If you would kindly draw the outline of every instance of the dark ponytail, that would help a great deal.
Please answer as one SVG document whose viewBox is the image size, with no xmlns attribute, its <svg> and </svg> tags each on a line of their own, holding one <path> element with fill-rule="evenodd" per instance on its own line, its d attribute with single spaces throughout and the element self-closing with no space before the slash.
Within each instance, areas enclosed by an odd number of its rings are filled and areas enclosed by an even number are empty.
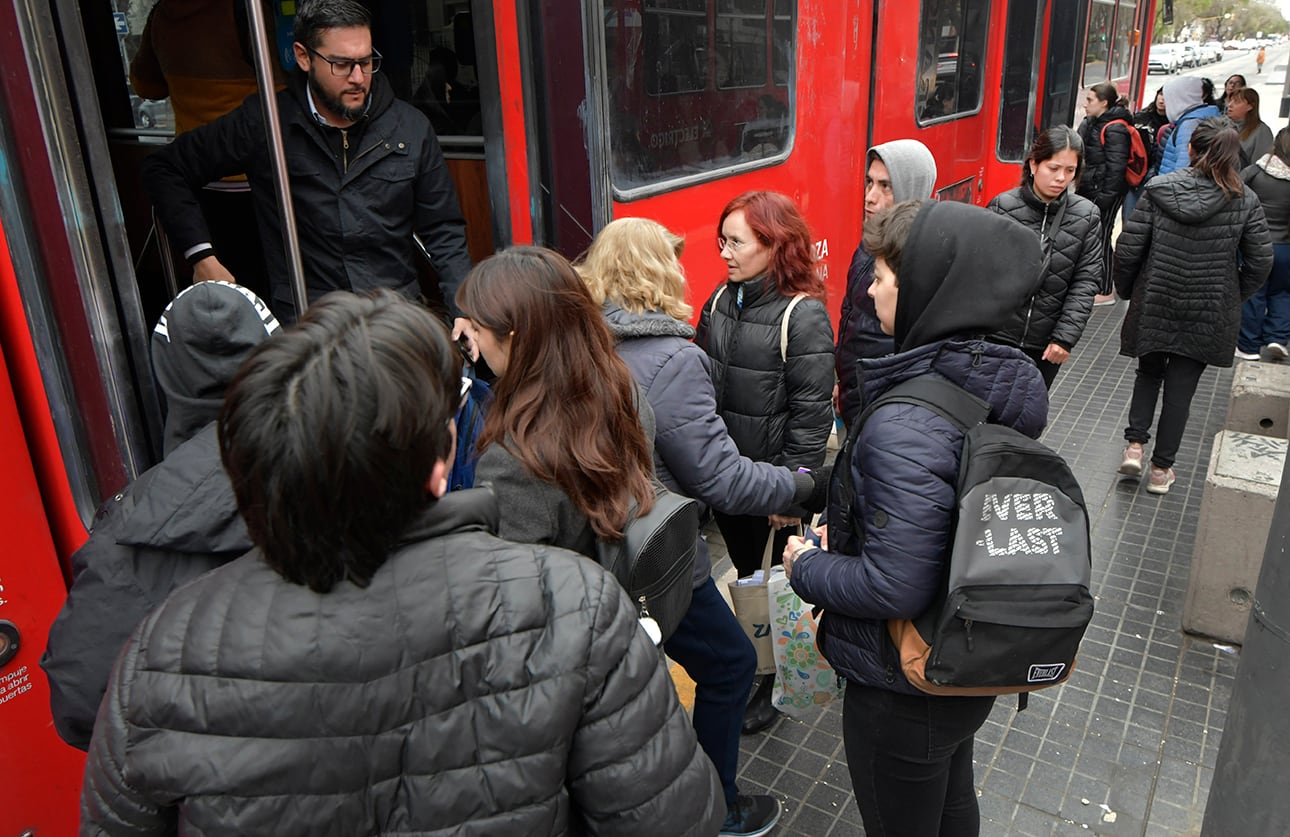
<svg viewBox="0 0 1290 837">
<path fill-rule="evenodd" d="M 1129 103 L 1127 98 L 1121 95 L 1117 86 L 1111 82 L 1102 82 L 1091 86 L 1091 88 L 1097 98 L 1107 103 L 1108 107 L 1116 106 L 1127 108 Z"/>
</svg>

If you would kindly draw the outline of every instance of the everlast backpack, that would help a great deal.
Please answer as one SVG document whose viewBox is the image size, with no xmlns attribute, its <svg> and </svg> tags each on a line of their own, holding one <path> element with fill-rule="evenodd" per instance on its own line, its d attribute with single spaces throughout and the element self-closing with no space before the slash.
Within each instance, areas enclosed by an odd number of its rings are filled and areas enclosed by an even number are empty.
<svg viewBox="0 0 1290 837">
<path fill-rule="evenodd" d="M 1082 490 L 1063 457 L 1010 427 L 986 423 L 990 406 L 940 375 L 927 374 L 899 384 L 868 407 L 847 439 L 839 459 L 847 463 L 862 424 L 879 406 L 896 402 L 917 404 L 935 412 L 965 431 L 946 577 L 934 601 L 924 614 L 915 620 L 889 620 L 888 629 L 907 679 L 922 691 L 939 695 L 980 695 L 1019 694 L 1018 711 L 1026 706 L 1026 693 L 1065 682 L 1072 670 L 1081 640 L 1093 614 L 1089 525 Z M 834 469 L 841 479 L 842 497 L 847 503 L 854 495 L 849 466 Z"/>
<path fill-rule="evenodd" d="M 1130 141 L 1130 153 L 1125 172 L 1125 180 L 1132 187 L 1137 187 L 1145 181 L 1150 164 L 1150 157 L 1147 147 L 1139 130 L 1125 120 L 1118 119 L 1107 122 L 1101 129 L 1100 138 L 1102 145 L 1105 146 L 1107 128 L 1115 124 L 1121 124 L 1126 128 Z"/>
</svg>

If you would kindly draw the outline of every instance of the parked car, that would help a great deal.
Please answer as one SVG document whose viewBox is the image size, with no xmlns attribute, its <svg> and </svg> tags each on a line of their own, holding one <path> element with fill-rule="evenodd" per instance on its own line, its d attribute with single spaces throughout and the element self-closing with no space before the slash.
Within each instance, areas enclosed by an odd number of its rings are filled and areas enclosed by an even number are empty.
<svg viewBox="0 0 1290 837">
<path fill-rule="evenodd" d="M 1218 40 L 1212 40 L 1203 44 L 1203 50 L 1207 53 L 1209 62 L 1219 62 L 1223 60 L 1224 47 Z"/>
<path fill-rule="evenodd" d="M 1154 44 L 1150 47 L 1148 59 L 1148 73 L 1160 72 L 1170 74 L 1176 73 L 1181 68 L 1181 53 L 1176 44 Z"/>
<path fill-rule="evenodd" d="M 1185 42 L 1177 45 L 1181 56 L 1181 64 L 1185 67 L 1197 67 L 1202 64 L 1202 60 L 1199 48 L 1197 44 L 1193 42 Z"/>
</svg>

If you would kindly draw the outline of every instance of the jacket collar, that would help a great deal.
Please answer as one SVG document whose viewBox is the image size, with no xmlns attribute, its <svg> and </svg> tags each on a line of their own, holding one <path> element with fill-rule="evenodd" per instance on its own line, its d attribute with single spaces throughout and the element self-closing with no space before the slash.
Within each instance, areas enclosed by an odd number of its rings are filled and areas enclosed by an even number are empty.
<svg viewBox="0 0 1290 837">
<path fill-rule="evenodd" d="M 499 527 L 500 513 L 495 495 L 489 486 L 450 492 L 438 499 L 431 501 L 406 529 L 399 542 L 399 546 L 411 544 L 455 533 L 474 531 L 496 534 Z"/>
<path fill-rule="evenodd" d="M 608 327 L 615 340 L 619 342 L 635 338 L 652 337 L 678 337 L 692 340 L 696 332 L 690 324 L 676 319 L 660 311 L 647 311 L 639 314 L 627 311 L 612 302 L 606 302 L 602 309 Z"/>
</svg>

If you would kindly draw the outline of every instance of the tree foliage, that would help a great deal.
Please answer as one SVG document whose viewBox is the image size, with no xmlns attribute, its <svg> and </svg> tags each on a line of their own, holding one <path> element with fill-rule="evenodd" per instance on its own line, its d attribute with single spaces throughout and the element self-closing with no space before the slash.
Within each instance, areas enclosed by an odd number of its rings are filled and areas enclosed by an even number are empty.
<svg viewBox="0 0 1290 837">
<path fill-rule="evenodd" d="M 1282 14 L 1276 0 L 1246 0 L 1242 3 L 1231 0 L 1173 0 L 1174 22 L 1169 27 L 1162 23 L 1163 2 L 1158 3 L 1153 40 L 1155 42 L 1176 40 L 1181 38 L 1184 28 L 1188 28 L 1193 40 L 1223 40 L 1255 37 L 1259 31 L 1266 35 L 1290 32 L 1290 24 Z"/>
</svg>

